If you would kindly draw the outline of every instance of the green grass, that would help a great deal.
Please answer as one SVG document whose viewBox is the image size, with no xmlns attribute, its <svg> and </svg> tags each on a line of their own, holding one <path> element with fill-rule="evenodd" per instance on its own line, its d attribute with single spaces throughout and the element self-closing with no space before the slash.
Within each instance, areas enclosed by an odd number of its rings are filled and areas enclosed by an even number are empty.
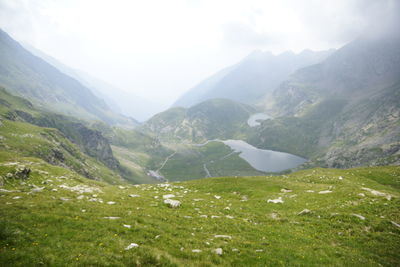
<svg viewBox="0 0 400 267">
<path fill-rule="evenodd" d="M 33 158 L 18 158 L 11 162 L 3 159 L 0 165 L 0 174 L 4 189 L 20 191 L 7 193 L 0 192 L 0 265 L 5 266 L 81 266 L 85 265 L 100 266 L 209 266 L 213 265 L 232 266 L 320 266 L 324 265 L 333 266 L 395 266 L 400 264 L 400 230 L 392 222 L 400 223 L 400 194 L 398 186 L 400 178 L 400 167 L 378 167 L 343 170 L 323 169 L 306 170 L 289 175 L 233 178 L 211 178 L 171 184 L 168 188 L 155 185 L 128 186 L 122 188 L 86 179 L 74 173 Z M 31 177 L 24 181 L 6 177 L 16 166 L 22 164 L 32 169 Z M 163 205 L 163 194 L 174 194 L 183 205 L 175 210 Z M 81 185 L 97 188 L 102 192 L 78 193 L 61 188 L 61 184 L 70 186 Z M 366 187 L 392 195 L 392 200 L 373 195 L 361 187 Z M 33 185 L 46 187 L 42 192 L 30 193 Z M 283 198 L 284 204 L 267 203 L 267 199 Z M 139 243 L 139 248 L 124 250 L 130 243 Z M 216 248 L 222 248 L 224 253 L 220 257 L 212 252 Z M 94 194 L 105 203 L 88 201 Z M 296 214 L 307 208 L 312 212 L 302 216 Z M 230 235 L 232 239 L 215 238 L 214 235 Z M 319 190 L 332 190 L 331 194 L 318 194 Z M 281 193 L 282 187 L 294 190 L 289 193 Z M 116 220 L 103 219 L 108 216 L 121 217 Z M 364 215 L 364 221 L 351 214 Z M 137 194 L 141 197 L 129 198 L 128 194 Z M 115 205 L 107 205 L 106 201 L 116 201 Z M 192 249 L 201 249 L 202 253 L 193 253 Z M 131 225 L 130 229 L 123 227 L 123 223 Z M 60 198 L 70 198 L 66 202 Z M 18 161 L 17 165 L 9 164 Z M 215 195 L 222 196 L 218 200 Z M 207 218 L 199 217 L 207 214 Z"/>
<path fill-rule="evenodd" d="M 177 153 L 171 157 L 160 171 L 169 181 L 180 181 L 189 180 L 207 177 L 207 173 L 204 167 L 204 163 L 212 177 L 227 176 L 258 175 L 264 175 L 264 173 L 257 171 L 252 167 L 243 159 L 238 156 L 238 153 L 232 153 L 233 151 L 226 145 L 220 142 L 211 142 L 203 146 L 189 145 L 175 146 Z"/>
</svg>

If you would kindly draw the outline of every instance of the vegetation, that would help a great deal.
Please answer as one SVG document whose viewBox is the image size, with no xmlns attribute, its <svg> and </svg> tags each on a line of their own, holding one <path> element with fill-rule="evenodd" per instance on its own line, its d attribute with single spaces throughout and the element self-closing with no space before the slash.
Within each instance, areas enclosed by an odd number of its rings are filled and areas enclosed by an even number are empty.
<svg viewBox="0 0 400 267">
<path fill-rule="evenodd" d="M 400 198 L 400 167 L 379 167 L 344 170 L 318 169 L 303 171 L 283 176 L 244 177 L 240 178 L 214 178 L 170 184 L 129 186 L 114 186 L 86 179 L 70 171 L 33 158 L 15 158 L 8 160 L 3 157 L 0 166 L 0 173 L 3 185 L 0 198 L 0 261 L 2 266 L 21 266 L 34 265 L 57 266 L 107 265 L 168 266 L 206 266 L 210 265 L 239 266 L 269 265 L 280 266 L 294 265 L 309 266 L 329 265 L 334 266 L 367 265 L 395 266 L 399 264 L 400 234 Z M 21 180 L 10 175 L 21 165 L 31 168 L 32 172 L 28 180 Z M 165 194 L 172 194 L 183 204 L 175 209 L 167 207 L 162 201 Z M 279 198 L 284 201 L 280 205 L 267 201 Z M 139 247 L 125 250 L 132 243 L 137 243 Z M 222 248 L 222 255 L 214 254 L 217 248 Z M 368 189 L 378 190 L 380 195 L 376 195 Z"/>
</svg>

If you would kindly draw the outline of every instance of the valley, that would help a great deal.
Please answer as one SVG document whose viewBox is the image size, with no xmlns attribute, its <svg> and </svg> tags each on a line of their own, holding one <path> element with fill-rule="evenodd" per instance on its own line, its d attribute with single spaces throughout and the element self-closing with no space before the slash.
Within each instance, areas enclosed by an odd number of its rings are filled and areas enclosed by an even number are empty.
<svg viewBox="0 0 400 267">
<path fill-rule="evenodd" d="M 118 33 L 108 35 L 109 27 L 99 28 L 99 32 L 113 42 L 96 55 L 103 43 L 97 42 L 96 47 L 62 42 L 61 34 L 57 46 L 44 52 L 24 42 L 0 29 L 0 266 L 400 266 L 400 232 L 400 36 L 388 18 L 349 40 L 335 43 L 334 48 L 315 51 L 305 48 L 295 53 L 285 48 L 284 35 L 264 35 L 248 26 L 227 22 L 221 26 L 220 45 L 209 53 L 186 50 L 192 32 L 202 33 L 200 24 L 178 35 L 188 39 L 171 48 L 169 30 L 186 26 L 181 20 L 172 27 L 165 25 L 162 41 L 149 40 L 160 26 L 156 22 L 143 40 L 133 39 L 123 43 L 113 39 Z M 246 38 L 275 52 L 247 48 Z M 70 52 L 62 57 L 52 57 L 59 46 Z M 139 32 L 131 24 L 126 35 L 134 39 Z M 100 78 L 81 70 L 91 65 Z M 73 62 L 82 56 L 81 64 L 68 65 L 62 62 Z M 152 96 L 150 101 L 138 95 L 136 91 Z M 104 53 L 108 57 L 107 64 L 99 64 Z M 139 50 L 132 49 L 141 42 L 147 44 Z M 213 46 L 199 42 L 197 49 Z M 189 88 L 178 96 L 179 87 Z M 196 67 L 189 62 L 197 56 Z M 259 21 L 244 14 L 256 25 Z M 299 46 L 308 37 L 298 38 Z M 2 8 L 11 7 L 0 3 L 0 16 Z M 210 64 L 209 70 L 201 69 Z M 152 13 L 157 13 L 151 4 Z"/>
</svg>

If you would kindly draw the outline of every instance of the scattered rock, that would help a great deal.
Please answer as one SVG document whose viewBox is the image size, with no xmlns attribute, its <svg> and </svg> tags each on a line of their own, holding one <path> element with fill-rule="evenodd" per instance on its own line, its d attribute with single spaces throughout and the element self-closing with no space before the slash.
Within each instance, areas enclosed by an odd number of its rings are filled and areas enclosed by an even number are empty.
<svg viewBox="0 0 400 267">
<path fill-rule="evenodd" d="M 65 201 L 69 201 L 71 199 L 68 198 L 60 197 L 60 200 Z"/>
<path fill-rule="evenodd" d="M 214 253 L 218 255 L 222 255 L 223 253 L 223 252 L 222 248 L 215 248 L 217 249 L 213 250 Z"/>
<path fill-rule="evenodd" d="M 113 201 L 112 201 L 108 201 L 107 204 L 109 205 L 113 205 L 117 203 Z"/>
<path fill-rule="evenodd" d="M 8 193 L 15 192 L 13 190 L 9 190 L 0 188 L 0 192 L 4 193 Z"/>
<path fill-rule="evenodd" d="M 393 221 L 391 221 L 392 224 L 397 227 L 400 228 L 400 224 L 397 223 Z"/>
<path fill-rule="evenodd" d="M 212 219 L 219 218 L 220 218 L 220 216 L 214 215 L 211 216 Z"/>
<path fill-rule="evenodd" d="M 128 196 L 133 198 L 136 197 L 140 197 L 140 195 L 134 194 L 129 194 Z"/>
<path fill-rule="evenodd" d="M 192 252 L 195 253 L 200 253 L 203 251 L 199 249 L 193 249 Z"/>
<path fill-rule="evenodd" d="M 306 190 L 306 192 L 310 193 L 314 193 L 316 191 L 312 190 Z"/>
<path fill-rule="evenodd" d="M 226 215 L 226 218 L 230 219 L 234 219 L 234 217 L 229 215 Z"/>
<path fill-rule="evenodd" d="M 31 169 L 27 168 L 23 166 L 21 166 L 17 168 L 15 172 L 14 177 L 18 179 L 28 179 L 31 172 Z"/>
<path fill-rule="evenodd" d="M 84 197 L 84 195 L 80 195 L 76 198 L 79 200 L 82 200 Z"/>
<path fill-rule="evenodd" d="M 337 179 L 342 180 L 343 180 L 343 177 L 342 176 L 338 176 L 340 177 Z"/>
<path fill-rule="evenodd" d="M 356 217 L 362 220 L 365 220 L 365 217 L 361 215 L 357 214 L 351 214 L 351 215 Z"/>
<path fill-rule="evenodd" d="M 267 203 L 274 203 L 275 204 L 284 203 L 284 200 L 283 202 L 282 197 L 277 198 L 279 199 L 268 199 Z"/>
<path fill-rule="evenodd" d="M 208 218 L 208 216 L 206 215 L 200 215 L 200 218 Z"/>
<path fill-rule="evenodd" d="M 284 188 L 280 190 L 282 193 L 288 193 L 292 192 L 292 190 L 285 188 Z"/>
<path fill-rule="evenodd" d="M 359 193 L 358 196 L 363 197 L 365 197 L 365 194 L 363 193 Z"/>
<path fill-rule="evenodd" d="M 119 217 L 114 217 L 110 216 L 112 217 L 102 217 L 105 219 L 116 220 L 121 218 Z"/>
<path fill-rule="evenodd" d="M 323 191 L 319 191 L 318 194 L 328 194 L 333 192 L 329 190 L 325 190 Z"/>
<path fill-rule="evenodd" d="M 165 199 L 164 202 L 166 204 L 170 207 L 172 208 L 176 208 L 180 206 L 181 206 L 181 202 L 177 200 L 169 199 Z"/>
<path fill-rule="evenodd" d="M 168 199 L 173 198 L 176 196 L 173 194 L 166 194 L 168 195 L 163 195 L 163 199 Z"/>
<path fill-rule="evenodd" d="M 296 215 L 303 215 L 311 213 L 311 210 L 307 209 L 305 209 L 303 210 Z"/>
<path fill-rule="evenodd" d="M 221 196 L 217 195 L 214 195 L 214 198 L 217 199 L 221 199 Z"/>
<path fill-rule="evenodd" d="M 389 194 L 385 193 L 372 189 L 364 187 L 363 187 L 360 189 L 367 191 L 376 196 L 379 196 L 384 197 L 388 200 L 391 200 L 392 196 Z"/>
<path fill-rule="evenodd" d="M 42 192 L 44 188 L 45 190 L 45 187 L 44 187 L 36 187 L 32 189 L 31 192 L 32 193 Z"/>
<path fill-rule="evenodd" d="M 11 198 L 15 200 L 23 198 L 20 196 L 14 196 L 16 197 Z"/>
<path fill-rule="evenodd" d="M 123 227 L 130 229 L 131 227 L 131 225 L 129 225 L 123 224 Z"/>
<path fill-rule="evenodd" d="M 233 252 L 237 252 L 240 251 L 236 248 L 232 248 L 231 252 L 232 251 Z"/>
<path fill-rule="evenodd" d="M 232 239 L 232 237 L 228 235 L 214 235 L 214 238 L 219 238 L 228 239 Z"/>
<path fill-rule="evenodd" d="M 126 250 L 130 250 L 130 249 L 139 247 L 139 245 L 135 243 L 132 243 L 128 245 L 125 249 Z"/>
</svg>

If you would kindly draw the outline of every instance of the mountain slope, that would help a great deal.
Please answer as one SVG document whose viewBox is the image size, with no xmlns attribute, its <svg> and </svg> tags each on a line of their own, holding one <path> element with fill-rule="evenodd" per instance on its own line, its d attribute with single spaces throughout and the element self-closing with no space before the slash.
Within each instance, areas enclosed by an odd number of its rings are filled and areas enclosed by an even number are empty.
<svg viewBox="0 0 400 267">
<path fill-rule="evenodd" d="M 140 129 L 153 135 L 157 136 L 162 140 L 187 143 L 196 142 L 203 142 L 209 140 L 221 138 L 222 139 L 232 138 L 241 132 L 242 128 L 247 126 L 246 122 L 250 115 L 256 112 L 254 108 L 248 105 L 239 103 L 225 99 L 212 99 L 193 106 L 187 109 L 183 108 L 172 108 L 164 112 L 157 114 L 140 127 Z"/>
<path fill-rule="evenodd" d="M 362 37 L 352 42 L 340 49 L 324 61 L 318 64 L 298 70 L 273 93 L 274 107 L 271 111 L 278 119 L 263 122 L 257 133 L 250 138 L 252 143 L 261 147 L 270 148 L 274 146 L 289 152 L 302 151 L 302 155 L 312 158 L 312 165 L 335 167 L 350 167 L 368 165 L 400 164 L 400 57 L 400 37 L 397 35 L 385 36 L 375 37 Z M 299 137 L 290 141 L 289 137 Z"/>
<path fill-rule="evenodd" d="M 222 70 L 190 90 L 175 102 L 174 106 L 188 107 L 209 99 L 216 98 L 226 98 L 245 103 L 253 104 L 259 101 L 261 96 L 273 90 L 294 71 L 299 68 L 317 63 L 324 59 L 333 52 L 331 50 L 327 51 L 315 52 L 306 50 L 301 53 L 296 55 L 291 52 L 286 52 L 279 55 L 275 56 L 268 52 L 255 51 L 240 62 L 235 65 Z"/>
<path fill-rule="evenodd" d="M 76 80 L 71 77 L 64 74 L 54 67 L 43 60 L 33 55 L 25 49 L 4 32 L 0 30 L 0 84 L 7 88 L 14 93 L 29 99 L 42 108 L 87 119 L 97 119 L 112 124 L 132 124 L 132 120 L 123 116 L 113 113 L 103 101 L 95 96 L 91 91 Z"/>
<path fill-rule="evenodd" d="M 399 264 L 400 234 L 400 214 L 399 167 L 379 167 L 344 170 L 314 169 L 291 174 L 287 176 L 247 177 L 236 178 L 232 177 L 204 179 L 195 181 L 154 185 L 126 186 L 114 186 L 86 179 L 70 171 L 30 158 L 21 157 L 11 160 L 0 158 L 0 265 L 5 266 L 28 266 L 32 265 L 61 266 L 263 266 L 347 266 L 395 266 Z M 22 181 L 14 174 L 22 164 L 31 168 L 31 175 Z M 182 205 L 176 208 L 169 208 L 164 202 L 163 196 L 172 194 Z M 276 204 L 270 201 L 280 199 L 284 203 Z M 127 247 L 134 242 L 138 247 Z"/>
<path fill-rule="evenodd" d="M 82 71 L 69 67 L 41 51 L 27 44 L 23 44 L 25 48 L 29 50 L 33 54 L 41 58 L 58 69 L 62 72 L 75 79 L 88 88 L 99 98 L 103 99 L 108 106 L 116 113 L 122 114 L 136 119 L 140 121 L 144 121 L 148 119 L 153 115 L 163 110 L 163 106 L 160 104 L 154 103 L 148 100 L 138 96 L 133 93 L 124 91 L 112 85 Z"/>
</svg>

